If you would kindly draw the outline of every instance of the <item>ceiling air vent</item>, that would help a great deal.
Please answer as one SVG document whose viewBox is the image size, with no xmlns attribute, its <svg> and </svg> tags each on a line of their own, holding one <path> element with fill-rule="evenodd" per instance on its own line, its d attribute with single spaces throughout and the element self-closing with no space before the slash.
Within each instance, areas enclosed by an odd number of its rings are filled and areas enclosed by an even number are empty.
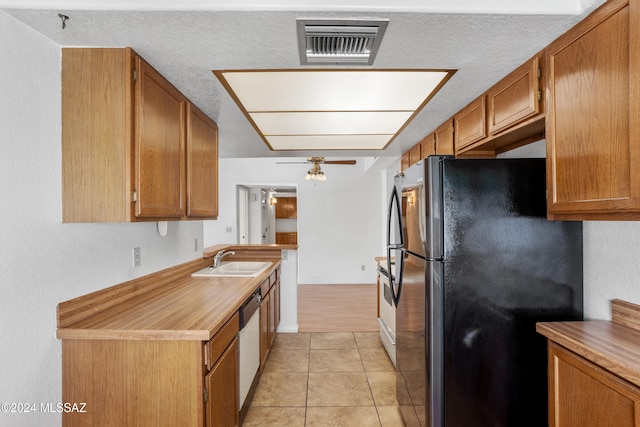
<svg viewBox="0 0 640 427">
<path fill-rule="evenodd" d="M 372 65 L 387 25 L 388 21 L 384 20 L 367 21 L 359 20 L 312 20 L 298 19 L 297 23 L 300 60 L 302 65 L 329 64 L 352 65 Z"/>
</svg>

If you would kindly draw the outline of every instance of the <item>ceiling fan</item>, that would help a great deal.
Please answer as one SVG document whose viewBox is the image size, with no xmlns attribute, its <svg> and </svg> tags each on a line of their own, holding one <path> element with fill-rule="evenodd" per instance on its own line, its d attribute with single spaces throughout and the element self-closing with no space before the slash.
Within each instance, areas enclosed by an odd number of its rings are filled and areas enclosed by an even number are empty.
<svg viewBox="0 0 640 427">
<path fill-rule="evenodd" d="M 308 157 L 306 161 L 290 162 L 276 162 L 279 164 L 312 164 L 312 168 L 307 172 L 305 179 L 310 180 L 326 181 L 326 176 L 320 167 L 320 164 L 350 165 L 355 165 L 357 160 L 327 160 L 323 157 Z"/>
</svg>

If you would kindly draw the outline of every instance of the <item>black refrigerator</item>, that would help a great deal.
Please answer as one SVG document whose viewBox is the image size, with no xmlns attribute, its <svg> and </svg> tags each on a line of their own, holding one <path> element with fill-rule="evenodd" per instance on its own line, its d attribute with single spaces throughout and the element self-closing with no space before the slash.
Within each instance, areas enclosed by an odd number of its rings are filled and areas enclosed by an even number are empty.
<svg viewBox="0 0 640 427">
<path fill-rule="evenodd" d="M 535 332 L 535 322 L 581 320 L 583 311 L 582 222 L 547 221 L 546 215 L 545 159 L 458 159 L 433 155 L 398 175 L 390 199 L 387 232 L 387 255 L 396 313 L 397 400 L 406 426 L 455 427 L 547 426 L 547 359 L 545 338 Z"/>
</svg>

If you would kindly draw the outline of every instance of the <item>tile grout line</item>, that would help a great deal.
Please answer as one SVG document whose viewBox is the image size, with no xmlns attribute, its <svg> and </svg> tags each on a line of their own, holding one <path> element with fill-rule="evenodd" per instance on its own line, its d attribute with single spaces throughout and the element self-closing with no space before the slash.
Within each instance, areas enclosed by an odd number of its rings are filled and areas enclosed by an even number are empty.
<svg viewBox="0 0 640 427">
<path fill-rule="evenodd" d="M 375 407 L 375 418 L 373 413 L 368 412 L 372 422 L 374 418 L 378 420 L 377 426 L 383 426 L 383 417 L 386 421 L 388 418 L 386 410 L 381 412 L 379 406 L 376 401 L 374 389 L 380 391 L 378 386 L 374 387 L 370 374 L 373 374 L 373 377 L 377 382 L 379 369 L 373 353 L 373 349 L 378 347 L 373 346 L 370 337 L 351 331 L 349 334 L 353 341 L 359 360 L 360 368 L 365 375 L 366 385 L 371 401 L 370 405 Z M 313 348 L 313 343 L 314 335 L 321 347 L 316 350 L 321 351 L 325 346 L 325 337 L 321 334 L 327 334 L 320 332 L 310 332 L 304 347 L 297 346 L 293 348 L 299 348 L 304 350 L 307 355 L 306 371 L 304 413 L 298 412 L 299 416 L 298 420 L 302 421 L 301 426 L 306 426 L 313 421 L 315 412 L 309 413 L 310 391 L 311 359 L 311 352 Z M 282 372 L 300 372 L 299 368 L 289 364 L 281 366 Z M 326 348 L 335 351 L 348 348 L 345 343 L 336 342 L 335 344 Z M 350 406 L 355 409 L 359 408 L 371 407 L 368 404 L 357 404 Z M 366 364 L 364 360 L 365 355 L 369 358 Z M 373 369 L 371 372 L 367 371 L 367 366 Z M 271 406 L 274 408 L 281 408 L 281 406 Z M 340 404 L 334 407 L 341 408 Z M 270 356 L 276 356 L 275 352 Z M 384 406 L 394 406 L 392 405 L 381 405 Z M 351 365 L 355 368 L 357 365 Z M 387 401 L 383 399 L 383 403 Z"/>
<path fill-rule="evenodd" d="M 311 350 L 311 345 L 313 333 L 309 333 L 309 341 L 307 351 L 307 380 L 305 400 L 305 407 L 304 426 L 308 425 L 307 424 L 308 411 L 309 393 L 310 372 Z"/>
<path fill-rule="evenodd" d="M 360 351 L 360 347 L 354 333 L 353 333 L 356 346 L 360 359 L 367 383 L 373 404 L 375 409 L 379 424 L 382 427 L 382 422 L 378 408 L 368 375 L 362 359 L 362 355 Z"/>
</svg>

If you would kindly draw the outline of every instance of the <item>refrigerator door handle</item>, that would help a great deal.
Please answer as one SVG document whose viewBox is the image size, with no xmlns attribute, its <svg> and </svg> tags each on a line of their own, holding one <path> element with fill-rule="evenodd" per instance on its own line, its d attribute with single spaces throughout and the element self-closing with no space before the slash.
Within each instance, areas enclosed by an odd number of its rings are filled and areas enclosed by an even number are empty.
<svg viewBox="0 0 640 427">
<path fill-rule="evenodd" d="M 386 242 L 388 247 L 393 247 L 393 249 L 400 249 L 404 247 L 404 236 L 402 232 L 401 216 L 402 214 L 400 202 L 400 198 L 397 187 L 395 185 L 392 190 L 391 197 L 389 203 L 387 219 L 387 238 Z M 395 206 L 395 212 L 398 219 L 398 230 L 400 231 L 399 236 L 395 237 L 400 240 L 391 244 L 391 233 L 392 219 L 394 211 Z"/>
<path fill-rule="evenodd" d="M 389 274 L 389 283 L 394 304 L 397 307 L 400 298 L 404 265 L 404 239 L 402 223 L 402 210 L 400 200 L 400 196 L 398 192 L 398 187 L 394 185 L 391 195 L 388 212 L 387 223 L 387 266 Z M 394 212 L 397 219 L 396 237 L 397 241 L 391 244 L 391 234 L 392 220 Z M 400 254 L 399 259 L 394 259 L 396 270 L 396 275 L 393 274 L 392 265 L 392 251 L 396 250 Z"/>
<path fill-rule="evenodd" d="M 400 250 L 400 256 L 395 258 L 394 262 L 396 267 L 396 275 L 391 273 L 391 264 L 390 260 L 392 256 L 391 253 L 392 250 L 389 246 L 387 249 L 387 260 L 389 275 L 389 285 L 391 292 L 392 299 L 395 306 L 397 307 L 399 302 L 402 289 L 402 285 L 404 268 L 404 250 Z"/>
</svg>

